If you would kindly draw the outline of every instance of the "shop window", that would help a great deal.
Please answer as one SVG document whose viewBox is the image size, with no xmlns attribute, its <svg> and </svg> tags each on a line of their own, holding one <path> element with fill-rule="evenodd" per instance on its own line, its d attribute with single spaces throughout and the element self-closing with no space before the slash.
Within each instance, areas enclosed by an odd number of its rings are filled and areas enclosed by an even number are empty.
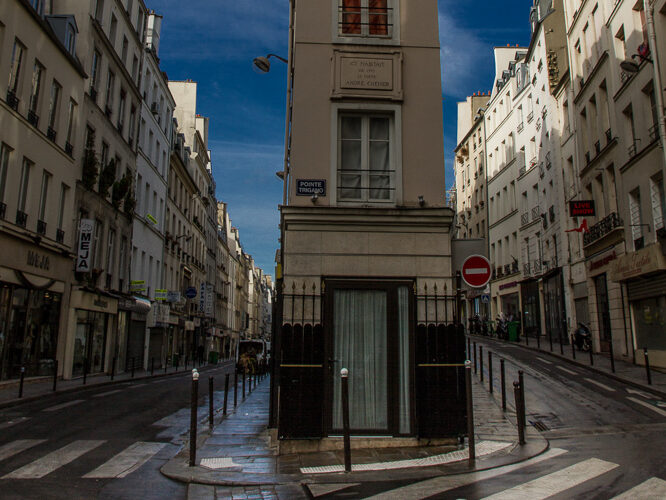
<svg viewBox="0 0 666 500">
<path fill-rule="evenodd" d="M 72 370 L 72 374 L 76 376 L 85 373 L 98 373 L 104 371 L 104 364 L 108 318 L 108 314 L 84 310 L 77 310 L 77 321 L 74 342 L 74 350 Z"/>
<path fill-rule="evenodd" d="M 652 213 L 654 227 L 655 231 L 664 228 L 664 219 L 666 215 L 666 202 L 663 178 L 650 178 L 650 193 Z M 3 194 L 0 190 L 0 196 Z"/>
<path fill-rule="evenodd" d="M 632 239 L 634 243 L 634 250 L 638 250 L 644 247 L 644 240 L 641 219 L 640 192 L 638 188 L 629 193 L 629 207 Z"/>
</svg>

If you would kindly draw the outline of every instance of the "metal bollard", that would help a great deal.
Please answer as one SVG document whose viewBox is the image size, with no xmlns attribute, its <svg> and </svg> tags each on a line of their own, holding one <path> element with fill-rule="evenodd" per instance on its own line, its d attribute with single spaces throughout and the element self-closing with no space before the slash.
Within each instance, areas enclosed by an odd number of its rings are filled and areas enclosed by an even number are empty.
<svg viewBox="0 0 666 500">
<path fill-rule="evenodd" d="M 589 352 L 590 364 L 592 367 L 594 364 L 593 351 L 593 347 L 594 346 L 590 345 L 590 348 L 588 352 Z"/>
<path fill-rule="evenodd" d="M 164 372 L 166 375 L 168 368 L 168 358 L 165 358 L 164 363 Z"/>
<path fill-rule="evenodd" d="M 523 428 L 527 427 L 526 426 L 526 418 L 525 413 L 526 409 L 525 404 L 525 392 L 524 375 L 522 370 L 519 370 L 518 373 L 521 392 L 520 391 L 521 396 L 522 414 L 522 418 Z"/>
<path fill-rule="evenodd" d="M 473 354 L 474 370 L 474 374 L 477 374 L 477 346 L 475 341 L 473 344 L 474 349 L 473 350 Z"/>
<path fill-rule="evenodd" d="M 525 333 L 524 331 L 525 342 L 527 347 L 529 347 L 529 336 L 526 331 Z"/>
<path fill-rule="evenodd" d="M 493 380 L 492 359 L 492 354 L 489 350 L 488 355 L 488 371 L 489 389 L 489 393 L 493 395 Z"/>
<path fill-rule="evenodd" d="M 56 392 L 57 381 L 58 365 L 58 361 L 57 358 L 54 362 L 54 366 L 53 383 L 53 392 Z"/>
<path fill-rule="evenodd" d="M 473 401 L 471 371 L 471 360 L 465 360 L 465 376 L 466 392 L 467 426 L 469 457 L 469 464 L 473 465 L 475 458 L 475 435 L 474 424 Z"/>
<path fill-rule="evenodd" d="M 341 371 L 341 388 L 342 406 L 343 428 L 344 454 L 344 463 L 346 472 L 351 472 L 352 469 L 351 464 L 350 431 L 349 412 L 348 372 L 348 370 L 344 367 Z"/>
<path fill-rule="evenodd" d="M 572 355 L 573 360 L 576 360 L 576 356 L 575 347 L 574 343 L 575 337 L 574 335 L 571 335 L 571 339 Z"/>
<path fill-rule="evenodd" d="M 246 395 L 246 373 L 247 372 L 243 371 L 242 384 L 242 398 L 245 399 Z"/>
<path fill-rule="evenodd" d="M 87 358 L 84 358 L 83 375 L 83 385 L 86 385 L 87 380 L 88 362 Z"/>
<path fill-rule="evenodd" d="M 154 357 L 151 357 L 151 366 L 150 375 L 153 376 L 154 374 Z"/>
<path fill-rule="evenodd" d="M 540 331 L 537 330 L 536 333 L 537 345 L 537 349 L 539 350 L 541 349 L 540 342 Z"/>
<path fill-rule="evenodd" d="M 25 373 L 25 367 L 21 365 L 20 372 L 20 380 L 18 398 L 22 398 L 23 394 L 23 390 Z"/>
<path fill-rule="evenodd" d="M 237 370 L 234 369 L 234 408 L 238 407 L 237 406 L 237 402 L 238 382 L 238 374 Z"/>
<path fill-rule="evenodd" d="M 520 382 L 514 381 L 513 385 L 514 387 L 514 394 L 516 410 L 517 427 L 518 427 L 519 444 L 523 445 L 525 444 L 524 423 L 523 418 L 524 410 L 521 406 L 522 399 Z"/>
<path fill-rule="evenodd" d="M 212 376 L 209 376 L 209 427 L 211 428 L 213 427 L 214 413 L 213 409 L 214 403 L 214 381 Z"/>
<path fill-rule="evenodd" d="M 609 342 L 609 352 L 611 369 L 612 373 L 615 373 L 614 348 L 613 350 L 613 340 L 612 335 Z"/>
<path fill-rule="evenodd" d="M 479 347 L 479 358 L 480 364 L 479 362 L 480 381 L 483 382 L 484 380 L 483 361 L 483 347 L 481 344 Z"/>
<path fill-rule="evenodd" d="M 190 422 L 190 443 L 189 466 L 194 466 L 196 461 L 197 418 L 198 387 L 199 372 L 194 368 L 192 372 L 191 407 Z"/>
<path fill-rule="evenodd" d="M 112 360 L 111 370 L 110 375 L 110 380 L 113 381 L 114 379 L 115 371 L 116 357 L 114 356 Z"/>
<path fill-rule="evenodd" d="M 501 387 L 502 407 L 502 411 L 506 411 L 507 406 L 506 399 L 505 374 L 505 363 L 504 359 L 500 359 L 500 375 Z"/>
<path fill-rule="evenodd" d="M 648 385 L 652 385 L 652 383 L 650 367 L 647 347 L 644 347 L 644 355 L 646 371 Z"/>
<path fill-rule="evenodd" d="M 471 340 L 468 336 L 467 341 L 467 359 L 469 359 L 471 355 Z"/>
<path fill-rule="evenodd" d="M 131 378 L 134 378 L 135 372 L 135 359 L 134 357 L 130 358 L 132 359 L 131 376 Z"/>
<path fill-rule="evenodd" d="M 227 405 L 228 399 L 229 383 L 230 375 L 228 372 L 225 376 L 225 389 L 224 398 L 223 411 L 223 415 L 227 415 Z"/>
</svg>

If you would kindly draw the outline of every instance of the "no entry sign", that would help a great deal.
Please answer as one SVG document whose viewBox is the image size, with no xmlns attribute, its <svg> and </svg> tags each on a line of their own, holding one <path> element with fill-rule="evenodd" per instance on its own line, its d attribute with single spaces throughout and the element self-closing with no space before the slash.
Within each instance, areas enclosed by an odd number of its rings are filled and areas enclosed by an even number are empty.
<svg viewBox="0 0 666 500">
<path fill-rule="evenodd" d="M 491 275 L 491 268 L 488 259 L 480 255 L 471 255 L 464 261 L 461 272 L 463 280 L 471 287 L 478 288 L 484 287 L 489 282 Z"/>
</svg>

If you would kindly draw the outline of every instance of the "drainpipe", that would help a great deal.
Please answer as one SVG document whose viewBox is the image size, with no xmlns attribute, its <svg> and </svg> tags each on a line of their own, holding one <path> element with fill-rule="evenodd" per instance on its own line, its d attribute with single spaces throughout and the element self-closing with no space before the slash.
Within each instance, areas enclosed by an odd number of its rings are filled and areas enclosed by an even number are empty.
<svg viewBox="0 0 666 500">
<path fill-rule="evenodd" d="M 648 42 L 653 63 L 655 96 L 656 98 L 659 123 L 659 131 L 660 139 L 664 161 L 662 164 L 662 173 L 665 179 L 666 177 L 666 141 L 666 123 L 664 113 L 664 102 L 662 81 L 658 54 L 656 38 L 653 15 L 653 7 L 650 0 L 643 0 L 646 17 L 646 24 L 648 35 Z"/>
</svg>

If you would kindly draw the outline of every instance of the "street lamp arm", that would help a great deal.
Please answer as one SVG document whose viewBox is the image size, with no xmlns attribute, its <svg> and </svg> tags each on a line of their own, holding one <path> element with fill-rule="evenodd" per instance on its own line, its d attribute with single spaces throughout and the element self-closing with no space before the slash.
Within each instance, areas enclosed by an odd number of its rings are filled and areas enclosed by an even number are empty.
<svg viewBox="0 0 666 500">
<path fill-rule="evenodd" d="M 272 53 L 266 56 L 267 59 L 274 57 L 285 63 L 288 63 L 288 60 L 276 54 L 272 54 Z"/>
</svg>

